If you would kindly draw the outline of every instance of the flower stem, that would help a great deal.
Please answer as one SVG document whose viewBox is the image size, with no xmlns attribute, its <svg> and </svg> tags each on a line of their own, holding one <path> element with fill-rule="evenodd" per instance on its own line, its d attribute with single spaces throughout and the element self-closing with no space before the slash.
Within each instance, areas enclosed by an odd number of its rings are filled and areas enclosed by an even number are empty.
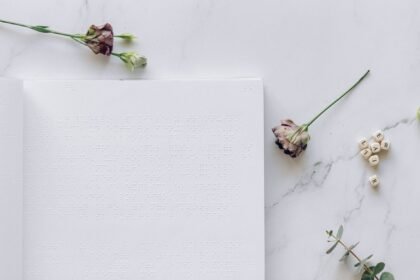
<svg viewBox="0 0 420 280">
<path fill-rule="evenodd" d="M 45 26 L 43 26 L 42 31 L 43 32 L 39 31 L 39 26 L 33 26 L 24 24 L 0 19 L 0 23 L 3 23 L 17 26 L 30 29 L 36 31 L 43 33 L 50 33 L 54 34 L 68 37 L 73 38 L 83 38 L 84 36 L 85 35 L 76 34 L 72 34 L 60 32 L 53 30 L 52 30 Z"/>
<path fill-rule="evenodd" d="M 72 37 L 72 39 L 78 43 L 83 45 L 86 46 L 87 46 L 87 44 L 79 38 Z M 121 54 L 119 53 L 112 52 L 111 55 L 121 58 Z"/>
<path fill-rule="evenodd" d="M 352 249 L 351 249 L 346 245 L 339 239 L 333 234 L 329 234 L 330 237 L 334 238 L 336 242 L 337 242 L 348 252 L 361 264 L 362 262 L 361 258 L 356 255 Z M 362 266 L 364 266 L 363 269 L 369 273 L 373 273 L 373 272 L 369 266 L 365 264 Z M 380 279 L 375 275 L 375 279 L 378 280 Z M 366 75 L 369 71 L 365 74 L 366 77 Z M 360 83 L 360 80 L 359 81 Z"/>
<path fill-rule="evenodd" d="M 345 96 L 355 88 L 369 73 L 370 71 L 369 69 L 360 79 L 345 92 L 339 97 L 336 99 L 323 110 L 310 121 L 304 125 L 306 127 L 306 131 L 308 129 L 310 125 L 316 121 L 319 117 L 334 105 Z"/>
</svg>

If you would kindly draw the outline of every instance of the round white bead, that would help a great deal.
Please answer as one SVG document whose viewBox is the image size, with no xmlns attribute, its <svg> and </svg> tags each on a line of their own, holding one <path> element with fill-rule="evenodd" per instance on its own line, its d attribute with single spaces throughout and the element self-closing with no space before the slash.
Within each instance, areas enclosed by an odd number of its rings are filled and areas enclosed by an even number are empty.
<svg viewBox="0 0 420 280">
<path fill-rule="evenodd" d="M 372 154 L 372 152 L 370 148 L 365 148 L 367 149 L 363 149 L 360 153 L 365 159 L 368 159 Z"/>
<path fill-rule="evenodd" d="M 379 156 L 377 155 L 373 155 L 369 157 L 369 164 L 372 166 L 377 166 L 379 163 Z"/>
<path fill-rule="evenodd" d="M 374 137 L 375 141 L 380 142 L 384 139 L 384 135 L 383 131 L 379 130 L 377 131 L 373 134 L 373 139 Z"/>
<path fill-rule="evenodd" d="M 379 153 L 381 149 L 381 147 L 380 143 L 376 142 L 374 142 L 370 144 L 370 148 L 372 152 L 372 153 L 376 154 L 374 153 Z"/>
<path fill-rule="evenodd" d="M 390 146 L 390 141 L 388 140 L 383 140 L 381 143 L 381 149 L 383 150 L 387 150 L 385 151 L 389 150 Z"/>
<path fill-rule="evenodd" d="M 365 149 L 369 147 L 369 143 L 367 139 L 365 138 L 361 138 L 363 139 L 360 139 L 358 143 L 360 150 L 361 150 Z"/>
<path fill-rule="evenodd" d="M 369 181 L 372 187 L 377 187 L 379 184 L 379 179 L 377 175 L 373 175 L 369 177 Z"/>
</svg>

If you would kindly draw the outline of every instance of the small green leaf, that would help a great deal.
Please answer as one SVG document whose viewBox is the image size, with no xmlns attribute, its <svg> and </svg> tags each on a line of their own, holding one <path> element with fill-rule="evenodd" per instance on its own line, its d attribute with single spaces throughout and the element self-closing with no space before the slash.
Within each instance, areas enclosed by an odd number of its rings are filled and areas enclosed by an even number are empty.
<svg viewBox="0 0 420 280">
<path fill-rule="evenodd" d="M 374 280 L 374 276 L 368 275 L 363 275 L 361 279 L 362 280 Z"/>
<path fill-rule="evenodd" d="M 38 25 L 37 26 L 33 26 L 30 28 L 36 31 L 43 33 L 50 33 L 50 29 L 49 31 L 48 26 Z"/>
<path fill-rule="evenodd" d="M 333 246 L 325 252 L 327 253 L 325 254 L 330 254 L 336 247 L 338 244 L 338 242 L 339 241 L 335 242 Z"/>
<path fill-rule="evenodd" d="M 372 255 L 369 256 L 361 261 L 361 262 L 356 263 L 355 266 L 356 267 L 362 266 L 366 264 L 368 260 L 372 258 L 374 256 Z"/>
<path fill-rule="evenodd" d="M 351 251 L 360 243 L 358 241 L 357 243 L 350 246 L 346 252 L 340 259 L 339 261 L 343 261 L 349 256 Z"/>
<path fill-rule="evenodd" d="M 349 255 L 349 253 L 347 252 L 338 260 L 341 262 L 345 260 Z"/>
<path fill-rule="evenodd" d="M 384 272 L 380 277 L 380 280 L 394 280 L 394 276 L 392 274 L 388 272 Z"/>
<path fill-rule="evenodd" d="M 375 275 L 379 274 L 380 273 L 384 270 L 385 266 L 386 265 L 382 262 L 379 263 L 375 266 L 373 272 L 374 270 Z"/>
<path fill-rule="evenodd" d="M 342 225 L 341 225 L 338 230 L 337 233 L 336 237 L 337 239 L 341 239 L 341 238 L 343 234 L 344 229 Z"/>
</svg>

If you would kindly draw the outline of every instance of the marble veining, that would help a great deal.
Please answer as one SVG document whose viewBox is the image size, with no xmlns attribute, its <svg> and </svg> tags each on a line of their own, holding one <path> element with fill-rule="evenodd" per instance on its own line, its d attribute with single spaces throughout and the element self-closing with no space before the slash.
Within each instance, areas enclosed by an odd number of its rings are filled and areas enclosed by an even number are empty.
<svg viewBox="0 0 420 280">
<path fill-rule="evenodd" d="M 193 0 L 169 1 L 153 0 L 77 0 L 71 1 L 41 0 L 34 2 L 19 0 L 10 1 L 0 0 L 3 8 L 0 17 L 32 24 L 47 24 L 59 30 L 78 33 L 84 32 L 90 24 L 112 23 L 116 32 L 133 32 L 139 37 L 134 45 L 117 44 L 117 50 L 136 49 L 149 58 L 149 66 L 143 70 L 128 72 L 119 61 L 91 55 L 90 51 L 63 39 L 0 25 L 0 76 L 30 79 L 163 79 L 260 77 L 264 79 L 265 101 L 265 196 L 266 279 L 309 280 L 355 280 L 358 276 L 351 263 L 338 263 L 341 252 L 325 255 L 327 245 L 324 230 L 345 225 L 344 239 L 349 243 L 361 241 L 357 249 L 361 255 L 375 254 L 374 260 L 384 260 L 398 279 L 409 279 L 417 276 L 416 267 L 411 265 L 417 258 L 416 253 L 420 248 L 417 238 L 420 234 L 420 222 L 416 216 L 420 194 L 418 168 L 420 164 L 420 125 L 414 118 L 416 108 L 420 105 L 420 16 L 420 2 L 416 0 L 388 1 L 349 1 L 317 0 L 254 1 L 250 0 L 213 1 Z M 368 69 L 372 70 L 370 76 L 350 95 L 317 121 L 310 131 L 312 138 L 308 148 L 300 158 L 293 160 L 285 157 L 275 144 L 271 130 L 281 119 L 290 118 L 303 124 Z M 381 127 L 391 142 L 391 150 L 383 156 L 377 170 L 370 168 L 358 154 L 357 141 L 359 137 L 366 137 Z M 372 189 L 366 179 L 375 172 L 382 182 L 379 190 Z"/>
</svg>

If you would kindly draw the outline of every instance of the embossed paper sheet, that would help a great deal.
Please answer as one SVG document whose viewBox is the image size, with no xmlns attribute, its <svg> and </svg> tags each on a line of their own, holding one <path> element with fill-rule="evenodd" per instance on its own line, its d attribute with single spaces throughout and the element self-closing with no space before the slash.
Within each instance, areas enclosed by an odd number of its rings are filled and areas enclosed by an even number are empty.
<svg viewBox="0 0 420 280">
<path fill-rule="evenodd" d="M 0 79 L 0 279 L 5 279 L 18 280 L 22 279 L 22 206 L 23 199 L 22 194 L 22 128 L 23 130 L 22 109 L 23 105 L 22 98 L 22 82 L 17 80 L 5 79 Z"/>
<path fill-rule="evenodd" d="M 24 146 L 24 275 L 26 280 L 136 280 L 140 279 L 155 280 L 210 280 L 264 280 L 263 94 L 261 80 L 227 80 L 222 81 L 33 81 L 25 83 Z"/>
</svg>

